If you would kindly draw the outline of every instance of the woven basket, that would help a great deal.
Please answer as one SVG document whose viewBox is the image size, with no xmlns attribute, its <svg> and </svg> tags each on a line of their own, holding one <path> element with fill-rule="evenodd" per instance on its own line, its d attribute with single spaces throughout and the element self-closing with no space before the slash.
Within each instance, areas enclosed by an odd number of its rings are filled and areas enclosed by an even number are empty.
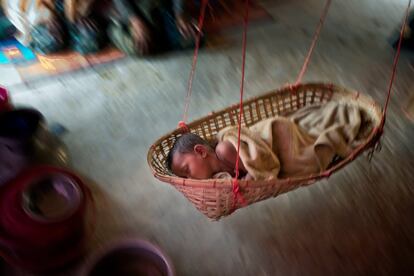
<svg viewBox="0 0 414 276">
<path fill-rule="evenodd" d="M 299 187 L 311 184 L 318 180 L 329 176 L 353 160 L 364 151 L 376 144 L 381 135 L 381 128 L 382 108 L 370 98 L 357 92 L 330 84 L 313 83 L 286 87 L 249 100 L 244 103 L 242 125 L 250 126 L 262 120 L 278 115 L 288 114 L 308 105 L 333 101 L 345 102 L 359 105 L 366 112 L 368 119 L 374 127 L 370 131 L 365 143 L 359 147 L 347 158 L 336 163 L 323 173 L 311 175 L 307 177 L 300 177 L 267 181 L 239 181 L 240 190 L 247 205 L 290 191 Z M 167 169 L 166 158 L 176 139 L 182 135 L 183 129 L 177 129 L 160 138 L 152 145 L 148 153 L 148 163 L 155 177 L 161 181 L 172 184 L 180 191 L 195 205 L 198 210 L 211 219 L 217 219 L 230 214 L 237 209 L 245 206 L 239 201 L 235 202 L 232 186 L 232 181 L 227 179 L 215 179 L 203 180 L 187 179 L 176 177 Z M 240 105 L 236 104 L 225 109 L 195 121 L 188 125 L 190 131 L 207 140 L 215 139 L 216 134 L 222 129 L 228 126 L 237 125 Z"/>
</svg>

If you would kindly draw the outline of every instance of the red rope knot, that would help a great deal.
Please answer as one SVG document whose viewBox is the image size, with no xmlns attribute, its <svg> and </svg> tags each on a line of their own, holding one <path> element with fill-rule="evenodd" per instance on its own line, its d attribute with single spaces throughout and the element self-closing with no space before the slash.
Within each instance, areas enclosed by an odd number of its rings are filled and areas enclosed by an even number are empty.
<svg viewBox="0 0 414 276">
<path fill-rule="evenodd" d="M 238 181 L 239 180 L 235 179 L 233 181 L 233 192 L 235 195 L 239 195 L 240 191 L 240 186 L 238 185 Z"/>
<path fill-rule="evenodd" d="M 180 121 L 178 124 L 178 128 L 179 128 L 185 133 L 191 132 L 190 131 L 190 130 L 188 126 L 184 121 Z"/>
<path fill-rule="evenodd" d="M 323 173 L 323 177 L 328 178 L 331 176 L 332 172 L 333 171 L 328 170 L 330 171 L 325 171 L 327 172 Z"/>
<path fill-rule="evenodd" d="M 240 202 L 242 206 L 246 206 L 247 204 L 247 203 L 240 190 L 240 185 L 239 187 L 238 179 L 236 178 L 234 179 L 233 180 L 233 190 L 232 188 L 234 198 L 233 205 L 233 212 L 236 208 L 237 202 L 241 201 Z"/>
<path fill-rule="evenodd" d="M 287 87 L 291 92 L 295 92 L 297 87 L 299 86 L 299 84 L 295 84 L 287 83 L 286 82 L 285 87 Z"/>
</svg>

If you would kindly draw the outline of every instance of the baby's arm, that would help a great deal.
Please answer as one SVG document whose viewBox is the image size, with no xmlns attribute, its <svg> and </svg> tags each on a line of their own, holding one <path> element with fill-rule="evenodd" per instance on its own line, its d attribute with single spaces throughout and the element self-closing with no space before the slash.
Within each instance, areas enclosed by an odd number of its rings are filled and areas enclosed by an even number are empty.
<svg viewBox="0 0 414 276">
<path fill-rule="evenodd" d="M 223 162 L 225 166 L 229 168 L 230 170 L 234 170 L 237 156 L 237 151 L 235 147 L 229 142 L 227 141 L 222 141 L 224 142 L 219 142 L 216 147 L 216 153 L 219 160 Z M 239 170 L 245 173 L 247 172 L 241 159 L 239 159 Z"/>
</svg>

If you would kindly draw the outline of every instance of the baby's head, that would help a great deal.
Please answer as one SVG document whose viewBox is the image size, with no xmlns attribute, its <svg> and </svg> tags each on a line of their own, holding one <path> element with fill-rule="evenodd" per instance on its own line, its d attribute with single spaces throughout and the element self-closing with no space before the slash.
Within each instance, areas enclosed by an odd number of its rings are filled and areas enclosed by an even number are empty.
<svg viewBox="0 0 414 276">
<path fill-rule="evenodd" d="M 214 150 L 209 144 L 209 143 L 197 135 L 191 133 L 187 133 L 178 138 L 168 155 L 167 160 L 167 166 L 174 174 L 180 177 L 198 179 L 209 179 L 216 173 L 220 171 L 220 165 Z"/>
</svg>

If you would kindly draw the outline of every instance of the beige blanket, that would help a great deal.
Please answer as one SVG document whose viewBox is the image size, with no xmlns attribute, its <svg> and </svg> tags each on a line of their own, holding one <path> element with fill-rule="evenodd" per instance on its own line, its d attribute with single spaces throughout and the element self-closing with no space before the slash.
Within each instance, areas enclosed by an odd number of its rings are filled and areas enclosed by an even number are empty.
<svg viewBox="0 0 414 276">
<path fill-rule="evenodd" d="M 365 112 L 355 105 L 333 102 L 322 105 L 315 105 L 303 108 L 287 117 L 275 117 L 260 122 L 248 128 L 244 127 L 241 130 L 241 138 L 240 157 L 249 174 L 255 179 L 273 179 L 297 176 L 306 176 L 313 173 L 318 173 L 326 170 L 335 157 L 345 158 L 351 153 L 353 149 L 362 143 L 369 132 L 370 127 Z M 218 141 L 228 141 L 237 147 L 237 127 L 227 127 L 218 133 Z"/>
</svg>

